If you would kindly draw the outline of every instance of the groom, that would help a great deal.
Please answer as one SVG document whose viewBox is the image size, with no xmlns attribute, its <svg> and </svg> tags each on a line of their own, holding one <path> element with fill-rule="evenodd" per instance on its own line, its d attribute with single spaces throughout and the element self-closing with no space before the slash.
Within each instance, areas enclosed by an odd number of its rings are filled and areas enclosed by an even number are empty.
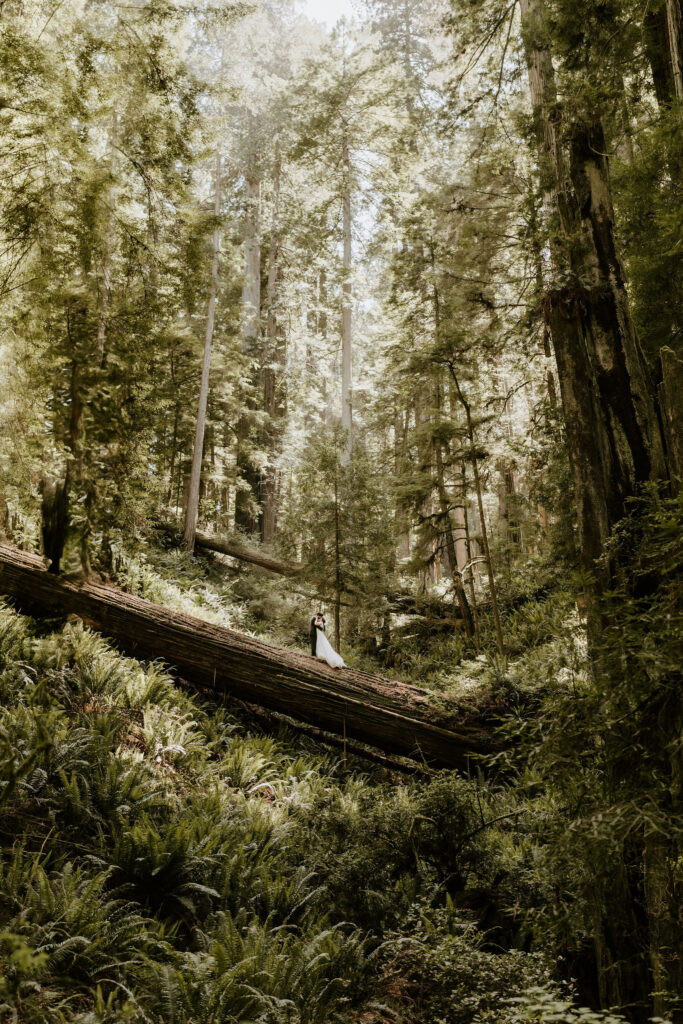
<svg viewBox="0 0 683 1024">
<path fill-rule="evenodd" d="M 318 612 L 311 620 L 310 629 L 311 655 L 315 657 L 316 655 L 317 633 L 317 629 L 325 630 L 325 619 L 322 613 Z"/>
</svg>

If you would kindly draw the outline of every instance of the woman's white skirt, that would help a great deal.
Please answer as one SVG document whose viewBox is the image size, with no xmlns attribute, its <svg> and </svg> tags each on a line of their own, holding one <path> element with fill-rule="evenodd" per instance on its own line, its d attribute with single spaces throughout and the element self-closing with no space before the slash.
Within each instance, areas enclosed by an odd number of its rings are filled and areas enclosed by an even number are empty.
<svg viewBox="0 0 683 1024">
<path fill-rule="evenodd" d="M 316 643 L 316 657 L 324 659 L 332 668 L 337 668 L 346 667 L 342 656 L 335 651 L 329 642 L 324 632 L 318 629 Z"/>
</svg>

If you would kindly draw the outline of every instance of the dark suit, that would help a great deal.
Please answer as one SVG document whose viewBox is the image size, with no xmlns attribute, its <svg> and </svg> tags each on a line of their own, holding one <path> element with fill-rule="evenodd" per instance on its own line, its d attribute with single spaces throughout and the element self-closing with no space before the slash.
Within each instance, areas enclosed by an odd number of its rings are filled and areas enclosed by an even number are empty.
<svg viewBox="0 0 683 1024">
<path fill-rule="evenodd" d="M 325 622 L 324 617 L 322 626 L 316 626 L 316 617 L 314 616 L 311 620 L 310 629 L 311 655 L 316 657 L 317 630 L 319 629 L 323 631 L 325 630 Z"/>
</svg>

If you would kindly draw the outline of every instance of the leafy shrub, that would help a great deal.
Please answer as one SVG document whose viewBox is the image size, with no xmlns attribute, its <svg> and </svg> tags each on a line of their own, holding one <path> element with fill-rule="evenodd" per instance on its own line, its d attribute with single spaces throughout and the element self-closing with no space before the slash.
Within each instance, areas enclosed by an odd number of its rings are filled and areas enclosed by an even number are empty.
<svg viewBox="0 0 683 1024">
<path fill-rule="evenodd" d="M 512 1024 L 514 1011 L 509 1001 L 527 988 L 550 984 L 551 964 L 542 954 L 511 950 L 491 952 L 483 949 L 484 938 L 471 923 L 458 914 L 451 900 L 447 899 L 438 909 L 417 905 L 411 913 L 405 933 L 408 937 L 396 933 L 382 951 L 382 972 L 380 983 L 390 1000 L 399 993 L 403 1002 L 411 1003 L 410 1020 L 427 1024 L 470 1024 L 482 1022 Z"/>
</svg>

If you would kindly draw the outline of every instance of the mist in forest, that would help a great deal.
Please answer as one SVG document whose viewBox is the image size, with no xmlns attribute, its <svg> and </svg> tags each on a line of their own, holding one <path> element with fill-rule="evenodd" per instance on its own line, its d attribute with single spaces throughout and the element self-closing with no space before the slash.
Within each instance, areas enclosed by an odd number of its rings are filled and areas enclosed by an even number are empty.
<svg viewBox="0 0 683 1024">
<path fill-rule="evenodd" d="M 478 0 L 2 0 L 0 25 L 0 1023 L 45 1024 L 601 1024 L 683 1023 L 682 505 L 683 453 L 683 19 L 681 0 Z"/>
</svg>

